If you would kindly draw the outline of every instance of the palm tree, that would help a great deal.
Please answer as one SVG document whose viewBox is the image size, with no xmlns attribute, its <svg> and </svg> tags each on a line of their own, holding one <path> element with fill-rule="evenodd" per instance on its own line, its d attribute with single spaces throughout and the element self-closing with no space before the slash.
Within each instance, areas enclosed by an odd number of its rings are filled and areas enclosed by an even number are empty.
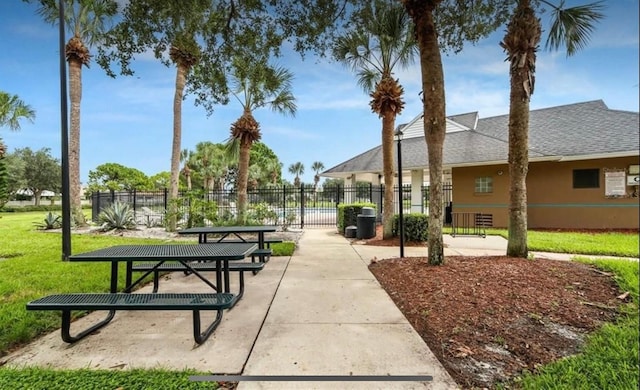
<svg viewBox="0 0 640 390">
<path fill-rule="evenodd" d="M 26 104 L 16 95 L 11 95 L 5 91 L 0 91 L 0 127 L 8 126 L 10 130 L 17 131 L 20 129 L 20 119 L 24 118 L 32 122 L 35 117 L 35 112 L 30 106 Z M 7 176 L 6 166 L 4 160 L 7 148 L 0 137 L 0 206 L 6 200 Z"/>
<path fill-rule="evenodd" d="M 184 175 L 186 179 L 187 183 L 187 191 L 191 191 L 192 188 L 191 175 L 190 161 L 192 157 L 192 152 L 187 149 L 183 149 L 181 152 L 180 157 L 180 162 L 183 163 L 183 167 L 182 172 Z"/>
<path fill-rule="evenodd" d="M 169 200 L 178 199 L 178 191 L 181 145 L 182 119 L 182 104 L 187 75 L 193 66 L 198 62 L 199 52 L 199 48 L 193 36 L 188 33 L 185 33 L 178 36 L 174 41 L 169 51 L 169 57 L 176 67 L 176 76 L 173 107 L 173 132 L 172 143 L 170 191 Z M 169 231 L 175 231 L 177 220 L 177 210 L 174 202 L 171 207 L 168 228 Z"/>
<path fill-rule="evenodd" d="M 291 164 L 288 169 L 289 173 L 293 174 L 295 175 L 294 182 L 294 186 L 298 188 L 301 184 L 301 182 L 299 176 L 303 174 L 304 174 L 304 166 L 301 162 L 298 162 Z"/>
<path fill-rule="evenodd" d="M 291 90 L 291 83 L 293 76 L 287 69 L 268 65 L 266 60 L 257 61 L 248 63 L 236 58 L 233 62 L 233 83 L 232 94 L 239 102 L 244 110 L 241 117 L 231 125 L 231 135 L 228 144 L 237 144 L 238 158 L 238 174 L 237 178 L 238 202 L 237 222 L 242 225 L 245 220 L 247 201 L 247 194 L 248 176 L 251 145 L 261 138 L 259 123 L 253 118 L 253 110 L 264 107 L 269 107 L 276 112 L 294 115 L 296 110 L 295 99 Z"/>
<path fill-rule="evenodd" d="M 392 238 L 393 194 L 393 180 L 394 172 L 393 149 L 395 119 L 401 112 L 404 106 L 402 86 L 392 76 L 394 68 L 398 66 L 405 68 L 413 63 L 417 49 L 413 28 L 408 15 L 401 5 L 378 0 L 372 3 L 372 8 L 367 8 L 363 16 L 362 30 L 354 31 L 343 37 L 339 38 L 334 49 L 334 57 L 352 68 L 359 78 L 358 83 L 372 98 L 370 103 L 373 112 L 377 113 L 382 120 L 382 138 L 383 168 L 385 188 L 383 207 L 383 238 Z"/>
<path fill-rule="evenodd" d="M 325 168 L 323 163 L 319 161 L 316 161 L 312 163 L 311 169 L 315 172 L 314 179 L 314 191 L 317 191 L 317 187 L 320 179 L 319 172 L 323 170 Z"/>
<path fill-rule="evenodd" d="M 102 40 L 107 29 L 107 23 L 117 10 L 117 3 L 111 0 L 79 1 L 65 0 L 65 24 L 72 35 L 65 47 L 65 53 L 68 64 L 70 109 L 69 147 L 69 190 L 71 205 L 71 209 L 75 223 L 79 225 L 85 225 L 86 221 L 81 207 L 80 158 L 80 109 L 82 93 L 82 65 L 89 67 L 91 56 L 89 48 Z M 37 12 L 48 22 L 54 24 L 59 22 L 58 2 L 40 0 L 41 6 Z"/>
<path fill-rule="evenodd" d="M 20 130 L 20 119 L 26 119 L 33 123 L 35 116 L 35 111 L 16 95 L 12 95 L 4 91 L 0 91 L 0 128 L 7 126 L 10 130 L 15 131 Z"/>
<path fill-rule="evenodd" d="M 281 174 L 282 167 L 282 163 L 274 159 L 270 159 L 264 168 L 269 177 L 271 185 L 277 184 Z"/>
<path fill-rule="evenodd" d="M 509 166 L 510 196 L 507 256 L 527 258 L 528 254 L 527 241 L 527 205 L 526 178 L 528 170 L 528 135 L 530 98 L 534 90 L 534 76 L 536 61 L 536 53 L 541 37 L 541 28 L 540 21 L 531 5 L 531 0 L 518 0 L 517 6 L 508 25 L 507 32 L 501 44 L 507 54 L 507 58 L 510 63 L 510 95 L 509 128 Z M 568 56 L 573 55 L 576 51 L 585 46 L 594 27 L 594 23 L 602 18 L 603 14 L 599 12 L 604 6 L 599 2 L 563 9 L 564 1 L 556 6 L 544 0 L 540 1 L 553 8 L 553 21 L 546 44 L 546 49 L 557 50 L 562 44 L 566 45 Z"/>
</svg>

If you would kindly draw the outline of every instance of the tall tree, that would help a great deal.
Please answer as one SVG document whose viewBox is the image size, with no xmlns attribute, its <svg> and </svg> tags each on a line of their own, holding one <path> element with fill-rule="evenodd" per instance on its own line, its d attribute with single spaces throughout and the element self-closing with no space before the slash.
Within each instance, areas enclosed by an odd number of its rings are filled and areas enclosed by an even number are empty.
<svg viewBox="0 0 640 390">
<path fill-rule="evenodd" d="M 135 168 L 127 167 L 117 163 L 106 163 L 98 166 L 93 170 L 89 171 L 89 180 L 88 182 L 90 191 L 105 191 L 110 190 L 117 191 L 150 190 L 154 188 L 154 183 L 141 171 Z"/>
<path fill-rule="evenodd" d="M 6 153 L 6 147 L 0 137 L 0 208 L 2 208 L 9 198 L 8 197 L 9 194 L 8 189 L 8 173 L 5 155 Z"/>
<path fill-rule="evenodd" d="M 528 258 L 527 236 L 527 203 L 526 180 L 528 169 L 528 139 L 530 98 L 534 91 L 536 55 L 541 37 L 541 23 L 532 5 L 530 0 L 518 0 L 517 6 L 509 23 L 506 34 L 501 44 L 510 63 L 509 151 L 508 160 L 509 164 L 510 196 L 507 256 Z M 557 6 L 545 0 L 539 0 L 552 8 L 552 23 L 546 43 L 546 49 L 555 50 L 566 45 L 566 53 L 569 57 L 586 45 L 595 23 L 603 17 L 603 3 L 599 2 L 564 9 L 564 0 Z"/>
<path fill-rule="evenodd" d="M 16 95 L 12 95 L 4 91 L 0 91 L 0 128 L 7 126 L 10 130 L 15 131 L 20 130 L 20 119 L 26 119 L 33 122 L 36 112 Z M 7 148 L 2 139 L 0 137 L 0 208 L 7 201 L 10 191 L 10 177 L 8 165 L 5 156 L 7 152 Z"/>
<path fill-rule="evenodd" d="M 291 164 L 288 169 L 289 173 L 295 175 L 294 182 L 294 186 L 296 187 L 300 187 L 301 183 L 300 176 L 305 173 L 304 172 L 304 166 L 301 162 L 298 162 Z"/>
<path fill-rule="evenodd" d="M 382 140 L 383 170 L 385 187 L 382 218 L 383 222 L 383 238 L 393 237 L 393 195 L 394 160 L 393 146 L 396 115 L 400 114 L 404 106 L 402 96 L 404 92 L 398 80 L 393 78 L 393 72 L 396 67 L 405 68 L 413 63 L 417 48 L 412 23 L 402 5 L 383 0 L 376 0 L 363 10 L 358 29 L 338 39 L 333 51 L 334 58 L 352 68 L 359 78 L 358 83 L 372 98 L 370 103 L 372 110 L 382 119 Z"/>
<path fill-rule="evenodd" d="M 270 107 L 272 111 L 284 114 L 295 115 L 296 107 L 295 98 L 291 92 L 293 75 L 286 68 L 269 65 L 266 59 L 248 62 L 237 56 L 233 63 L 233 85 L 231 93 L 235 97 L 242 107 L 242 116 L 231 125 L 231 134 L 230 141 L 238 144 L 238 175 L 237 179 L 238 203 L 237 222 L 242 225 L 245 221 L 247 202 L 247 190 L 250 161 L 250 152 L 252 144 L 260 140 L 261 136 L 260 127 L 253 115 L 254 110 L 264 107 Z"/>
<path fill-rule="evenodd" d="M 226 155 L 223 144 L 215 144 L 209 141 L 196 143 L 196 150 L 192 154 L 191 163 L 197 176 L 203 180 L 202 186 L 204 190 L 209 191 L 222 188 L 224 184 L 230 162 Z"/>
<path fill-rule="evenodd" d="M 269 177 L 269 183 L 273 185 L 277 185 L 281 177 L 282 163 L 276 159 L 277 160 L 269 160 L 265 166 L 265 169 Z"/>
<path fill-rule="evenodd" d="M 123 10 L 120 21 L 107 35 L 105 45 L 101 47 L 98 61 L 111 77 L 116 75 L 111 69 L 111 64 L 115 62 L 121 67 L 121 74 L 131 75 L 135 72 L 129 66 L 136 55 L 150 51 L 166 66 L 173 66 L 176 70 L 176 74 L 173 107 L 173 129 L 170 170 L 171 176 L 169 196 L 170 201 L 178 197 L 182 126 L 182 103 L 188 78 L 192 70 L 198 63 L 205 48 L 201 47 L 202 42 L 207 42 L 207 34 L 215 35 L 215 29 L 225 25 L 225 15 L 216 8 L 211 0 L 176 1 L 170 0 L 139 0 L 128 2 Z M 214 89 L 224 84 L 224 77 L 222 68 L 211 63 L 207 63 L 209 71 L 207 80 Z M 177 216 L 176 203 L 169 201 L 170 206 L 167 229 L 171 231 L 176 229 Z M 223 99 L 218 91 L 214 98 Z"/>
<path fill-rule="evenodd" d="M 4 91 L 0 91 L 0 128 L 7 127 L 12 131 L 16 131 L 20 130 L 20 119 L 26 119 L 32 122 L 35 118 L 35 111 L 27 104 L 16 95 L 12 95 Z"/>
<path fill-rule="evenodd" d="M 252 145 L 250 156 L 251 165 L 259 165 L 262 173 L 259 178 L 259 186 L 266 186 L 269 184 L 276 184 L 281 176 L 282 163 L 279 160 L 276 154 L 263 142 L 257 142 Z"/>
<path fill-rule="evenodd" d="M 465 40 L 474 42 L 493 31 L 506 21 L 511 0 L 487 0 L 480 2 L 472 0 L 401 0 L 414 23 L 420 56 L 423 99 L 423 123 L 428 155 L 430 195 L 428 229 L 428 263 L 432 265 L 444 264 L 444 247 L 442 234 L 444 210 L 443 187 L 443 147 L 446 129 L 446 120 L 444 76 L 441 54 L 441 48 L 446 48 L 455 52 L 460 51 Z"/>
<path fill-rule="evenodd" d="M 44 190 L 48 190 L 58 192 L 61 186 L 61 169 L 60 162 L 51 156 L 51 152 L 49 148 L 43 148 L 35 152 L 28 148 L 18 149 L 14 153 L 23 161 L 24 167 L 24 178 L 25 188 L 29 189 L 33 194 L 35 201 L 35 205 L 39 205 L 41 195 Z"/>
<path fill-rule="evenodd" d="M 317 191 L 317 187 L 320 179 L 319 172 L 323 170 L 325 168 L 323 163 L 319 161 L 316 161 L 312 163 L 311 169 L 315 172 L 314 179 L 314 191 Z"/>
<path fill-rule="evenodd" d="M 68 64 L 70 110 L 69 117 L 70 121 L 69 136 L 69 190 L 72 215 L 76 224 L 81 225 L 86 224 L 81 202 L 82 198 L 80 176 L 80 134 L 81 126 L 80 121 L 81 115 L 80 111 L 82 95 L 82 66 L 89 66 L 91 57 L 89 48 L 100 43 L 109 27 L 108 24 L 117 11 L 117 3 L 113 0 L 65 0 L 64 8 L 65 12 L 65 24 L 71 36 L 65 47 L 65 53 Z M 57 26 L 59 22 L 59 2 L 55 0 L 24 0 L 30 2 L 37 1 L 40 5 L 38 12 L 46 21 Z"/>
</svg>

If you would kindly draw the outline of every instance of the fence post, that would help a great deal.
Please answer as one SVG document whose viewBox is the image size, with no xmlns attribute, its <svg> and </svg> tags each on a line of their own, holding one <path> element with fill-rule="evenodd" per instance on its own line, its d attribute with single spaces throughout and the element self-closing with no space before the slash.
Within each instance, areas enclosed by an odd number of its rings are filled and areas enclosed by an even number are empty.
<svg viewBox="0 0 640 390">
<path fill-rule="evenodd" d="M 300 212 L 301 224 L 301 228 L 304 228 L 304 214 L 305 200 L 304 189 L 304 185 L 301 185 L 300 188 Z"/>
<path fill-rule="evenodd" d="M 166 188 L 164 188 L 163 195 L 163 201 L 165 213 L 166 213 L 168 209 L 167 204 L 168 200 L 168 189 Z"/>
<path fill-rule="evenodd" d="M 283 196 L 283 210 L 282 212 L 283 224 L 286 224 L 286 185 L 283 184 L 283 192 L 282 190 Z"/>
<path fill-rule="evenodd" d="M 135 188 L 133 190 L 133 203 L 134 219 L 136 218 L 136 214 L 137 198 L 137 192 Z"/>
<path fill-rule="evenodd" d="M 92 195 L 96 197 L 92 201 L 92 208 L 93 212 L 92 215 L 92 219 L 95 223 L 96 222 L 98 221 L 98 217 L 100 210 L 100 197 L 101 199 L 100 191 L 97 191 L 97 196 L 95 191 Z"/>
<path fill-rule="evenodd" d="M 115 192 L 112 188 L 110 191 L 111 195 L 111 203 L 114 203 L 115 201 Z"/>
</svg>

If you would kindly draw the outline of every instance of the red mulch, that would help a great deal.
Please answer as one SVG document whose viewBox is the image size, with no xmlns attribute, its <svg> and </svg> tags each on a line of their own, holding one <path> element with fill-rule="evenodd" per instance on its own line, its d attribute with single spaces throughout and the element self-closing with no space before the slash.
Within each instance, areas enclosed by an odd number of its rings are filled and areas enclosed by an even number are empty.
<svg viewBox="0 0 640 390">
<path fill-rule="evenodd" d="M 583 345 L 585 335 L 599 327 L 603 322 L 613 320 L 617 313 L 616 309 L 622 302 L 616 297 L 621 294 L 611 276 L 592 267 L 579 263 L 540 259 L 532 260 L 502 256 L 485 257 L 447 257 L 443 266 L 428 266 L 426 257 L 380 260 L 371 264 L 369 268 L 405 316 L 460 386 L 464 388 L 484 388 L 507 382 L 522 373 L 523 369 L 534 370 L 539 366 L 578 352 Z M 369 245 L 395 245 L 392 241 L 383 241 L 379 236 L 368 241 Z"/>
</svg>

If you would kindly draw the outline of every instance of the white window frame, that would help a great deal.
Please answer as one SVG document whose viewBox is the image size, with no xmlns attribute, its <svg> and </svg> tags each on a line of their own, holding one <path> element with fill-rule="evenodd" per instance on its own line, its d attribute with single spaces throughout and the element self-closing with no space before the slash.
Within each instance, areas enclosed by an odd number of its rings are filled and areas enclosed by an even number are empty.
<svg viewBox="0 0 640 390">
<path fill-rule="evenodd" d="M 490 176 L 485 176 L 481 177 L 476 177 L 475 182 L 474 192 L 478 194 L 493 193 L 493 178 Z"/>
</svg>

